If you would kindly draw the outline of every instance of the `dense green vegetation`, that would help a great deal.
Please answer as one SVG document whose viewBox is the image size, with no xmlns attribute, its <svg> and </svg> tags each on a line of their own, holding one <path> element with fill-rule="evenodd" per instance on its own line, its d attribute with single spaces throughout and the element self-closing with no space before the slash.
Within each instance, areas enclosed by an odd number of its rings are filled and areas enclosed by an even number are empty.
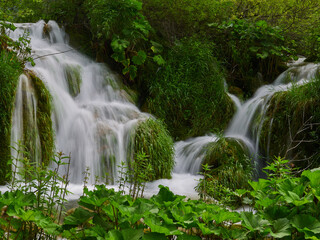
<svg viewBox="0 0 320 240">
<path fill-rule="evenodd" d="M 287 161 L 277 157 L 274 163 L 265 168 L 268 173 L 268 178 L 253 182 L 249 181 L 250 190 L 239 190 L 230 193 L 249 205 L 252 211 L 239 212 L 230 210 L 218 204 L 208 204 L 201 200 L 185 200 L 184 196 L 175 195 L 166 187 L 161 186 L 158 194 L 148 199 L 139 198 L 134 200 L 131 196 L 107 188 L 103 185 L 96 185 L 94 190 L 90 191 L 85 187 L 83 196 L 78 201 L 79 206 L 68 213 L 60 223 L 61 215 L 59 208 L 55 209 L 54 200 L 61 206 L 65 199 L 66 190 L 64 185 L 58 184 L 58 180 L 66 184 L 69 177 L 62 179 L 57 176 L 55 171 L 48 171 L 44 168 L 30 166 L 29 171 L 22 173 L 22 177 L 27 176 L 32 177 L 34 181 L 27 181 L 21 180 L 22 186 L 14 182 L 10 185 L 10 191 L 0 195 L 0 206 L 4 211 L 0 218 L 1 225 L 0 233 L 8 239 L 33 239 L 37 236 L 43 239 L 54 239 L 59 236 L 69 239 L 111 239 L 118 240 L 179 239 L 193 240 L 208 239 L 264 239 L 268 236 L 277 239 L 319 239 L 319 199 L 320 185 L 319 178 L 320 170 L 318 169 L 304 171 L 300 177 L 294 177 L 287 167 Z M 63 157 L 60 153 L 55 160 L 59 166 Z M 35 170 L 36 174 L 28 175 Z M 32 191 L 31 186 L 38 190 Z M 55 217 L 58 221 L 54 221 Z"/>
<path fill-rule="evenodd" d="M 0 3 L 0 19 L 12 21 L 35 21 L 41 19 L 52 19 L 57 21 L 68 29 L 72 29 L 71 42 L 73 36 L 83 40 L 79 33 L 84 33 L 91 42 L 92 54 L 99 60 L 108 62 L 123 75 L 124 82 L 137 90 L 140 96 L 139 102 L 143 109 L 164 120 L 174 138 L 181 139 L 223 129 L 232 113 L 232 108 L 222 89 L 221 81 L 225 77 L 232 92 L 243 97 L 248 97 L 263 83 L 272 81 L 285 67 L 284 62 L 298 54 L 303 54 L 314 60 L 318 60 L 319 52 L 318 16 L 320 9 L 319 0 L 312 0 L 304 2 L 295 0 L 285 1 L 248 0 L 196 1 L 123 0 L 119 1 L 85 0 L 75 0 L 71 1 L 61 0 L 51 1 L 45 0 L 35 1 L 4 1 Z M 173 103 L 181 99 L 186 100 L 180 104 Z M 166 106 L 168 101 L 172 102 L 171 107 Z M 218 110 L 217 105 L 221 106 Z"/>
<path fill-rule="evenodd" d="M 320 167 L 319 154 L 320 124 L 320 108 L 319 104 L 320 78 L 318 75 L 313 81 L 303 86 L 295 86 L 288 91 L 275 94 L 271 100 L 269 108 L 268 107 L 267 117 L 264 122 L 261 139 L 261 144 L 264 151 L 269 153 L 269 156 L 280 155 L 291 159 L 293 164 L 301 168 Z"/>
<path fill-rule="evenodd" d="M 15 97 L 15 89 L 16 89 L 19 76 L 23 71 L 23 66 L 16 53 L 8 50 L 8 47 L 19 48 L 20 44 L 13 41 L 5 34 L 5 29 L 12 26 L 4 24 L 0 24 L 0 82 L 1 86 L 0 91 L 0 155 L 0 167 L 1 171 L 0 180 L 0 184 L 2 184 L 7 180 L 6 176 L 10 171 L 10 166 L 6 164 L 10 160 L 11 152 L 10 146 L 11 126 L 11 121 Z"/>
<path fill-rule="evenodd" d="M 174 164 L 174 160 L 173 141 L 171 137 L 167 131 L 164 125 L 161 121 L 150 118 L 145 121 L 141 122 L 136 129 L 133 142 L 134 142 L 134 155 L 133 159 L 137 168 L 135 172 L 146 175 L 145 181 L 151 181 L 156 179 L 165 178 L 171 178 L 171 174 Z"/>
<path fill-rule="evenodd" d="M 234 112 L 234 107 L 226 92 L 226 82 L 231 92 L 245 99 L 251 96 L 258 87 L 271 81 L 287 67 L 284 63 L 302 53 L 311 61 L 320 61 L 320 0 L 301 1 L 295 0 L 146 0 L 22 0 L 0 1 L 0 21 L 24 22 L 53 19 L 68 29 L 74 29 L 71 38 L 83 39 L 90 48 L 85 50 L 98 60 L 109 63 L 122 77 L 124 84 L 139 93 L 139 107 L 164 121 L 148 120 L 139 124 L 133 137 L 134 155 L 128 157 L 130 164 L 119 181 L 129 181 L 135 189 L 131 196 L 98 185 L 94 191 L 85 190 L 78 207 L 60 223 L 61 213 L 54 210 L 54 202 L 58 200 L 60 208 L 65 196 L 65 187 L 58 188 L 57 180 L 68 181 L 58 177 L 56 170 L 49 172 L 43 164 L 35 170 L 28 161 L 23 162 L 25 171 L 20 186 L 12 182 L 11 191 L 0 195 L 0 208 L 4 210 L 0 217 L 0 233 L 8 239 L 33 239 L 38 234 L 45 239 L 53 239 L 60 236 L 70 239 L 175 239 L 236 239 L 262 239 L 270 237 L 288 239 L 320 239 L 319 204 L 319 170 L 296 171 L 295 166 L 307 169 L 319 166 L 320 114 L 319 103 L 320 77 L 303 86 L 294 86 L 291 90 L 275 94 L 271 100 L 262 129 L 260 143 L 270 165 L 266 169 L 268 177 L 255 182 L 249 181 L 253 174 L 252 166 L 246 152 L 241 143 L 223 138 L 207 147 L 202 179 L 197 187 L 202 201 L 185 201 L 184 197 L 177 196 L 164 187 L 160 188 L 159 194 L 149 199 L 137 199 L 140 190 L 143 196 L 144 182 L 164 177 L 170 178 L 173 161 L 173 138 L 178 140 L 224 130 Z M 5 28 L 15 28 L 9 24 L 1 23 L 0 48 L 0 166 L 1 172 L 0 183 L 4 183 L 10 175 L 10 148 L 11 118 L 17 80 L 29 58 L 28 38 L 24 36 L 16 43 L 6 35 Z M 50 117 L 50 95 L 41 81 L 29 71 L 39 103 L 37 111 L 43 163 L 52 161 L 53 143 L 52 123 Z M 233 212 L 220 205 L 203 203 L 212 196 L 221 203 L 248 204 L 256 212 Z M 81 82 L 76 67 L 65 68 L 71 94 L 76 97 Z M 279 157 L 273 160 L 273 156 L 284 156 L 292 161 L 285 161 Z M 35 187 L 38 191 L 32 192 L 30 187 Z M 168 127 L 169 133 L 165 130 L 164 124 Z"/>
<path fill-rule="evenodd" d="M 191 39 L 178 42 L 168 53 L 165 66 L 157 70 L 156 75 L 150 79 L 150 95 L 147 100 L 148 109 L 159 118 L 164 119 L 174 137 L 181 139 L 189 137 L 202 135 L 209 131 L 223 130 L 227 125 L 234 112 L 232 100 L 225 93 L 223 70 L 216 59 L 212 54 L 212 49 L 211 44 Z"/>
<path fill-rule="evenodd" d="M 245 145 L 238 140 L 225 138 L 221 138 L 216 142 L 210 143 L 207 147 L 204 159 L 204 165 L 203 169 L 204 177 L 197 186 L 197 190 L 204 199 L 208 195 L 219 201 L 228 203 L 237 204 L 237 198 L 228 198 L 228 193 L 229 193 L 238 189 L 247 189 L 249 186 L 247 181 L 251 180 L 254 174 L 254 167 L 249 158 L 249 154 Z"/>
<path fill-rule="evenodd" d="M 10 166 L 7 166 L 7 163 L 10 158 L 11 154 L 10 144 L 11 128 L 11 120 L 15 97 L 15 90 L 17 86 L 17 81 L 19 76 L 22 72 L 22 67 L 14 53 L 7 52 L 2 50 L 0 53 L 0 81 L 1 85 L 0 92 L 0 126 L 1 124 L 0 133 L 0 166 L 1 172 L 0 183 L 3 184 L 6 179 L 5 178 L 6 174 L 10 171 Z"/>
</svg>

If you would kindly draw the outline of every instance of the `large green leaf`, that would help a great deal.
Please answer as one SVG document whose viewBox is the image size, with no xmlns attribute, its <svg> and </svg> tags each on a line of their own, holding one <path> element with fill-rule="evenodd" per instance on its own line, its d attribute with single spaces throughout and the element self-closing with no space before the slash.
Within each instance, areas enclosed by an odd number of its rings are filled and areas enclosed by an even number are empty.
<svg viewBox="0 0 320 240">
<path fill-rule="evenodd" d="M 64 225 L 71 225 L 75 226 L 80 225 L 85 222 L 91 217 L 93 216 L 93 213 L 89 212 L 89 211 L 84 209 L 80 207 L 81 208 L 77 208 L 74 213 L 66 217 L 65 217 L 64 221 Z"/>
<path fill-rule="evenodd" d="M 316 234 L 320 234 L 320 224 L 319 220 L 311 216 L 311 215 L 302 214 L 300 215 L 296 215 L 293 219 L 291 223 L 299 232 L 303 232 L 309 235 L 310 235 L 310 233 Z"/>
<path fill-rule="evenodd" d="M 281 218 L 273 222 L 272 227 L 271 236 L 275 238 L 282 238 L 286 236 L 290 236 L 291 234 L 291 226 L 289 220 L 285 218 Z"/>
<path fill-rule="evenodd" d="M 305 177 L 309 179 L 311 187 L 316 188 L 320 186 L 320 170 L 318 167 L 317 169 L 309 170 L 307 170 L 302 173 L 302 177 Z"/>
<path fill-rule="evenodd" d="M 106 240 L 125 240 L 121 232 L 117 230 L 111 230 L 113 231 L 109 231 L 107 235 Z"/>
<path fill-rule="evenodd" d="M 121 39 L 116 37 L 112 39 L 111 46 L 114 52 L 121 52 L 125 50 L 130 44 L 130 42 L 124 39 Z"/>
<path fill-rule="evenodd" d="M 140 50 L 137 55 L 132 57 L 132 62 L 137 65 L 141 65 L 145 62 L 147 55 L 145 52 L 145 51 Z"/>
<path fill-rule="evenodd" d="M 123 236 L 124 240 L 137 240 L 141 239 L 144 234 L 143 229 L 125 229 L 121 231 Z"/>
<path fill-rule="evenodd" d="M 242 223 L 242 225 L 251 231 L 259 231 L 263 232 L 264 231 L 266 227 L 270 225 L 268 221 L 263 219 L 258 215 L 256 215 L 251 212 L 241 212 L 241 214 L 240 214 L 243 220 Z"/>
<path fill-rule="evenodd" d="M 156 233 L 154 232 L 150 232 L 152 233 L 148 233 L 144 234 L 143 238 L 141 239 L 144 240 L 167 240 L 167 238 L 165 234 Z"/>
<path fill-rule="evenodd" d="M 198 236 L 194 236 L 186 234 L 185 234 L 178 236 L 177 240 L 200 240 L 202 239 Z"/>
</svg>

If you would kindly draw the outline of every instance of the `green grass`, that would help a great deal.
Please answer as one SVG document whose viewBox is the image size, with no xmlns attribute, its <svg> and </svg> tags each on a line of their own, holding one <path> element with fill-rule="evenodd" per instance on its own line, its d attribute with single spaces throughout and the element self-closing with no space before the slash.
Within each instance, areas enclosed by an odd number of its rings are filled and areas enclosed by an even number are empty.
<svg viewBox="0 0 320 240">
<path fill-rule="evenodd" d="M 21 64 L 14 53 L 8 52 L 0 49 L 0 114 L 0 172 L 1 170 L 0 179 L 0 184 L 4 184 L 7 179 L 6 175 L 11 171 L 9 166 L 7 164 L 11 157 L 10 143 L 11 131 L 11 125 L 12 115 L 15 98 L 15 93 L 18 81 L 19 76 L 24 71 Z"/>
</svg>

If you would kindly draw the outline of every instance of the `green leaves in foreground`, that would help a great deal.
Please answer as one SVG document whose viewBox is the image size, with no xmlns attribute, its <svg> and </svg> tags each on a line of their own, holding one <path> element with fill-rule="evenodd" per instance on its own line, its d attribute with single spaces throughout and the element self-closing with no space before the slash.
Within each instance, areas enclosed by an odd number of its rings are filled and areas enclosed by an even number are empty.
<svg viewBox="0 0 320 240">
<path fill-rule="evenodd" d="M 239 221 L 239 214 L 236 212 L 231 212 L 215 205 L 208 205 L 200 201 L 196 201 L 192 200 L 184 201 L 184 197 L 175 195 L 166 187 L 160 186 L 160 190 L 158 194 L 150 199 L 138 199 L 134 201 L 132 197 L 116 192 L 112 189 L 106 189 L 104 185 L 99 185 L 95 191 L 85 191 L 85 196 L 81 197 L 79 203 L 80 207 L 76 209 L 73 213 L 65 218 L 62 235 L 68 239 L 84 239 L 89 236 L 93 239 L 103 239 L 126 240 L 171 239 L 176 235 L 181 240 L 199 240 L 201 236 L 220 236 L 223 238 L 245 232 L 242 230 L 229 228 L 225 231 L 227 222 L 232 223 Z"/>
</svg>

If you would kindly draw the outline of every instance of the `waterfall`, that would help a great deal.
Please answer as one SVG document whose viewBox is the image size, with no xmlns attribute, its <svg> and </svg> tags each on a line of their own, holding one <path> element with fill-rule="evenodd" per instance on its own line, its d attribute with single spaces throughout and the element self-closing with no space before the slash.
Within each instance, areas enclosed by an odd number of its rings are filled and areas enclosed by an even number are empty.
<svg viewBox="0 0 320 240">
<path fill-rule="evenodd" d="M 55 135 L 55 144 L 57 150 L 71 156 L 70 177 L 71 183 L 83 183 L 83 173 L 88 167 L 91 174 L 88 183 L 93 183 L 96 177 L 102 179 L 111 178 L 110 183 L 114 184 L 118 174 L 117 166 L 126 161 L 132 152 L 131 138 L 137 124 L 151 116 L 142 112 L 130 101 L 130 97 L 122 90 L 115 74 L 103 64 L 94 62 L 68 45 L 68 35 L 53 21 L 46 22 L 40 21 L 36 23 L 16 24 L 18 28 L 9 34 L 13 39 L 17 39 L 27 30 L 31 40 L 32 56 L 35 60 L 36 66 L 27 65 L 26 67 L 36 74 L 43 82 L 51 94 L 53 107 L 52 118 Z M 236 112 L 224 134 L 225 137 L 238 139 L 246 145 L 258 168 L 262 165 L 259 159 L 259 139 L 265 115 L 272 97 L 276 92 L 284 91 L 295 85 L 304 84 L 318 72 L 319 64 L 304 64 L 301 59 L 297 62 L 290 64 L 290 68 L 282 74 L 271 84 L 260 87 L 252 97 L 242 104 L 235 95 L 228 94 L 236 106 Z M 201 168 L 207 145 L 219 141 L 219 136 L 211 134 L 206 136 L 198 137 L 175 143 L 175 154 L 176 164 L 172 180 L 160 180 L 148 184 L 148 189 L 155 189 L 157 184 L 166 184 L 175 190 L 176 184 L 181 184 L 183 191 L 193 189 L 191 179 L 193 182 Z M 21 75 L 16 95 L 15 109 L 13 115 L 11 144 L 13 145 L 27 135 L 33 136 L 30 140 L 30 146 L 34 145 L 33 157 L 37 162 L 41 158 L 40 143 L 37 122 L 37 102 L 32 85 L 26 75 Z M 61 169 L 61 174 L 65 174 L 65 169 Z M 180 195 L 185 193 L 177 191 Z M 31 130 L 26 130 L 27 125 Z"/>
<path fill-rule="evenodd" d="M 224 137 L 238 139 L 247 146 L 250 155 L 257 170 L 260 172 L 264 164 L 259 152 L 259 143 L 261 131 L 269 104 L 272 97 L 276 92 L 285 91 L 292 87 L 294 85 L 298 86 L 306 83 L 313 79 L 319 70 L 319 64 L 307 63 L 309 64 L 303 63 L 304 59 L 300 58 L 298 61 L 288 64 L 289 69 L 284 72 L 271 84 L 262 86 L 255 92 L 254 96 L 243 103 L 235 96 L 231 94 L 228 94 L 233 101 L 237 110 L 224 134 Z M 201 164 L 205 154 L 205 146 L 211 142 L 216 142 L 218 137 L 212 137 L 206 136 L 204 137 L 199 137 L 176 143 L 176 158 L 177 164 L 175 170 L 177 172 L 187 172 L 195 174 L 200 171 Z M 268 127 L 271 129 L 271 125 Z"/>
<path fill-rule="evenodd" d="M 11 139 L 12 147 L 11 154 L 14 160 L 21 159 L 24 157 L 23 150 L 19 144 L 19 142 L 26 147 L 30 155 L 29 157 L 37 164 L 39 164 L 41 157 L 40 139 L 39 134 L 37 122 L 37 100 L 35 94 L 34 89 L 30 80 L 26 75 L 22 74 L 19 78 L 18 83 L 16 94 L 15 106 L 12 120 Z M 18 167 L 21 167 L 22 162 L 15 162 L 14 165 Z"/>
<path fill-rule="evenodd" d="M 25 30 L 30 33 L 32 56 L 36 63 L 35 68 L 27 64 L 27 68 L 31 70 L 42 80 L 52 96 L 53 113 L 52 117 L 57 150 L 71 156 L 70 179 L 72 183 L 83 183 L 83 173 L 89 167 L 90 175 L 89 183 L 93 183 L 96 177 L 102 180 L 109 178 L 112 184 L 118 176 L 117 167 L 122 161 L 126 163 L 127 157 L 130 153 L 130 139 L 136 125 L 139 121 L 147 119 L 149 115 L 143 113 L 130 101 L 128 95 L 119 86 L 116 75 L 103 64 L 96 63 L 80 53 L 68 45 L 68 38 L 64 31 L 53 21 L 49 21 L 46 25 L 43 20 L 33 24 L 15 24 L 18 28 L 10 36 L 16 40 Z M 18 90 L 12 132 L 12 144 L 20 139 L 23 133 L 23 117 L 21 113 L 21 98 Z M 20 85 L 28 80 L 25 76 L 21 76 Z M 61 175 L 66 169 L 62 169 Z"/>
</svg>

